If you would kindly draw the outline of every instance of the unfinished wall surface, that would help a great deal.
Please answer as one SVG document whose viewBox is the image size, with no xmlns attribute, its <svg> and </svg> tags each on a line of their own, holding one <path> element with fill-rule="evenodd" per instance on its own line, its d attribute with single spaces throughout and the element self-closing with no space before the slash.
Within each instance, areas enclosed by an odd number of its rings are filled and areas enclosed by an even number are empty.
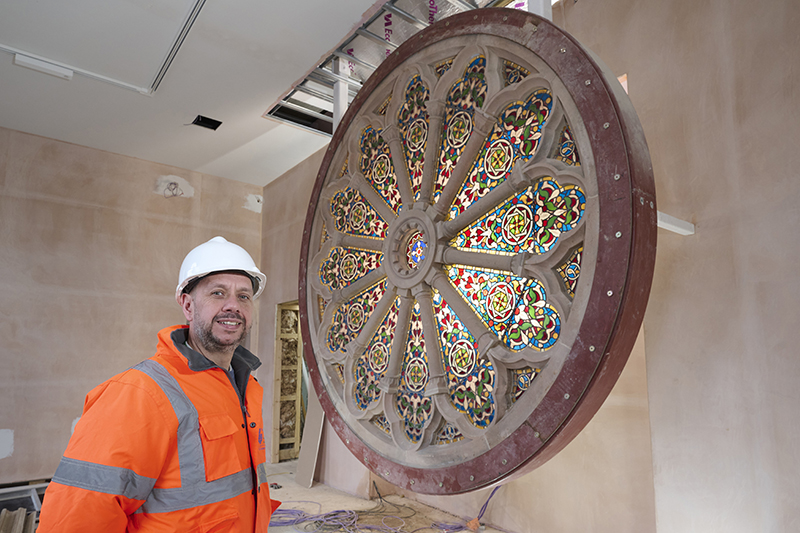
<svg viewBox="0 0 800 533">
<path fill-rule="evenodd" d="M 268 458 L 272 457 L 273 462 L 277 461 L 279 444 L 273 436 L 279 422 L 275 408 L 280 404 L 280 376 L 275 373 L 276 354 L 276 313 L 278 304 L 292 302 L 298 300 L 299 260 L 305 219 L 312 188 L 325 150 L 323 148 L 263 188 L 264 205 L 261 230 L 261 266 L 268 279 L 266 289 L 260 298 L 259 311 L 259 341 L 258 353 L 264 363 L 259 371 L 259 380 L 265 388 L 264 425 L 266 431 Z"/>
<path fill-rule="evenodd" d="M 800 32 L 800 3 L 774 0 L 755 6 L 743 0 L 648 2 L 609 0 L 600 3 L 565 0 L 554 6 L 553 19 L 601 58 L 616 75 L 627 74 L 630 94 L 648 138 L 656 179 L 659 210 L 697 224 L 696 236 L 682 237 L 660 229 L 655 278 L 644 329 L 630 361 L 608 401 L 580 436 L 553 460 L 527 476 L 502 486 L 494 497 L 483 519 L 511 531 L 657 531 L 661 533 L 708 532 L 795 531 L 800 523 L 800 455 L 794 442 L 800 437 L 795 421 L 800 410 L 800 361 L 793 335 L 800 321 L 800 245 L 798 240 L 800 184 L 796 169 L 800 167 Z M 326 437 L 321 482 L 358 493 L 365 473 L 351 457 L 343 458 L 344 446 Z M 420 499 L 466 518 L 474 517 L 490 492 L 483 491 L 468 495 Z M 297 220 L 293 237 L 299 244 L 303 225 Z M 305 205 L 300 197 L 292 205 L 305 216 Z M 315 171 L 309 170 L 303 182 L 310 189 Z M 351 468 L 333 467 L 340 456 Z M 283 265 L 296 278 L 296 263 Z"/>
<path fill-rule="evenodd" d="M 796 531 L 800 528 L 800 463 L 798 417 L 800 410 L 800 364 L 796 339 L 800 315 L 800 206 L 800 179 L 800 58 L 800 3 L 775 0 L 756 4 L 742 0 L 639 2 L 628 0 L 577 3 L 567 0 L 554 8 L 554 19 L 597 53 L 616 74 L 627 73 L 630 95 L 643 124 L 654 164 L 659 210 L 696 223 L 696 235 L 686 238 L 660 230 L 654 286 L 645 320 L 645 344 L 653 450 L 658 533 Z"/>
<path fill-rule="evenodd" d="M 0 128 L 0 289 L 2 293 L 0 328 L 2 371 L 0 375 L 0 484 L 52 477 L 67 443 L 75 420 L 81 415 L 85 394 L 99 383 L 154 354 L 158 329 L 185 321 L 174 297 L 181 260 L 190 249 L 218 234 L 245 247 L 257 260 L 260 255 L 260 187 L 253 186 Z"/>
<path fill-rule="evenodd" d="M 577 531 L 584 530 L 641 533 L 655 530 L 653 479 L 643 341 L 640 337 L 630 361 L 608 400 L 582 434 L 551 462 L 530 474 L 505 485 L 493 498 L 484 520 L 513 532 L 542 531 Z M 275 325 L 275 309 L 278 303 L 297 299 L 298 265 L 303 228 L 310 194 L 324 153 L 320 152 L 264 188 L 265 200 L 262 251 L 262 263 L 270 279 L 267 292 L 262 298 L 259 353 L 268 361 L 274 351 Z M 382 494 L 398 492 L 468 519 L 475 517 L 490 491 L 480 491 L 466 495 L 443 497 L 421 496 L 390 486 L 365 468 L 349 451 L 327 422 L 323 431 L 315 479 L 345 492 L 365 498 L 370 496 L 372 481 L 378 482 Z M 262 384 L 269 380 L 275 403 L 279 392 L 279 381 L 266 378 L 266 370 L 261 370 Z M 532 511 L 538 516 L 535 525 L 530 519 Z M 272 442 L 272 448 L 277 452 L 277 442 Z"/>
</svg>

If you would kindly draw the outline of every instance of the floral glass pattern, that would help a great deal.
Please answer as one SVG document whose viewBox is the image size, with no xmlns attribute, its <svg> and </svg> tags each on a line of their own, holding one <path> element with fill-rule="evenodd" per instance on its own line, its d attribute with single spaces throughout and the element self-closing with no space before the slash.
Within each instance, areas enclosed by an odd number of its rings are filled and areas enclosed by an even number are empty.
<svg viewBox="0 0 800 533">
<path fill-rule="evenodd" d="M 560 334 L 561 320 L 555 308 L 547 302 L 544 286 L 538 280 L 519 277 L 511 273 L 487 269 L 479 269 L 456 265 L 445 267 L 451 283 L 462 295 L 473 310 L 491 331 L 512 350 L 517 351 L 527 347 L 543 350 L 554 344 Z"/>
<path fill-rule="evenodd" d="M 511 61 L 506 60 L 503 62 L 504 70 L 504 81 L 506 86 L 519 82 L 530 74 L 530 71 Z"/>
<path fill-rule="evenodd" d="M 556 147 L 555 159 L 563 162 L 571 166 L 580 166 L 580 159 L 578 154 L 576 145 L 573 139 L 571 131 L 568 124 L 565 124 L 561 131 Z"/>
<path fill-rule="evenodd" d="M 450 210 L 449 218 L 453 219 L 503 181 L 513 169 L 517 161 L 527 161 L 533 157 L 539 145 L 547 119 L 552 109 L 552 95 L 548 89 L 539 89 L 524 101 L 519 101 L 511 104 L 503 111 L 483 147 Z"/>
<path fill-rule="evenodd" d="M 401 388 L 397 395 L 396 408 L 398 414 L 403 422 L 405 434 L 409 441 L 416 443 L 421 440 L 424 428 L 430 419 L 433 411 L 433 400 L 428 396 L 424 396 L 424 391 L 429 379 L 429 369 L 419 303 L 414 306 L 411 314 L 410 325 L 401 375 Z"/>
<path fill-rule="evenodd" d="M 533 381 L 541 370 L 537 368 L 526 367 L 521 369 L 515 369 L 510 371 L 512 384 L 511 391 L 511 396 L 510 400 L 513 404 L 521 397 L 523 393 L 529 389 Z"/>
<path fill-rule="evenodd" d="M 565 289 L 570 297 L 574 298 L 575 292 L 580 275 L 581 262 L 583 250 L 583 246 L 580 246 L 572 252 L 565 262 L 556 267 L 556 271 L 560 276 Z"/>
<path fill-rule="evenodd" d="M 368 345 L 366 350 L 356 363 L 354 370 L 354 377 L 355 383 L 353 397 L 357 407 L 362 410 L 368 409 L 370 405 L 380 398 L 379 384 L 388 367 L 388 362 L 397 322 L 397 314 L 399 307 L 399 298 L 397 298 Z"/>
<path fill-rule="evenodd" d="M 383 257 L 383 253 L 367 250 L 338 247 L 333 247 L 326 258 L 322 263 L 319 274 L 321 282 L 332 290 L 340 289 L 349 285 L 353 282 L 379 267 Z"/>
<path fill-rule="evenodd" d="M 395 95 L 397 108 L 390 105 L 391 94 L 376 95 L 369 113 L 351 134 L 343 164 L 326 189 L 328 209 L 319 227 L 319 248 L 313 268 L 327 299 L 320 298 L 318 343 L 324 346 L 328 381 L 340 385 L 353 417 L 375 435 L 406 450 L 434 446 L 441 450 L 473 441 L 478 433 L 491 431 L 509 409 L 535 384 L 548 356 L 562 334 L 578 284 L 588 199 L 576 148 L 562 108 L 557 120 L 547 121 L 557 105 L 552 88 L 521 84 L 525 91 L 494 104 L 496 119 L 476 138 L 475 120 L 493 104 L 491 90 L 508 92 L 531 72 L 510 59 L 492 60 L 472 49 L 468 54 L 429 63 L 446 87 L 426 86 L 432 78 L 414 73 L 390 86 L 404 88 Z M 505 181 L 515 167 L 535 168 L 534 157 L 547 168 L 513 189 Z M 433 98 L 438 98 L 442 116 L 436 131 L 427 110 Z M 505 194 L 491 194 L 492 201 L 479 201 L 501 185 Z M 414 287 L 401 285 L 418 274 Z M 488 64 L 501 66 L 489 73 Z"/>
<path fill-rule="evenodd" d="M 495 402 L 493 393 L 495 388 L 495 372 L 491 362 L 479 354 L 477 341 L 439 293 L 435 291 L 433 297 L 433 306 L 439 332 L 439 340 L 444 366 L 447 376 L 451 402 L 456 409 L 468 415 L 471 423 L 478 427 L 485 428 L 493 420 L 495 412 Z"/>
<path fill-rule="evenodd" d="M 461 249 L 475 249 L 493 253 L 513 255 L 522 251 L 538 254 L 546 253 L 553 247 L 561 235 L 574 229 L 582 217 L 585 207 L 585 194 L 576 186 L 560 186 L 553 178 L 546 178 L 512 198 L 472 224 L 456 236 L 452 243 L 454 247 Z"/>
<path fill-rule="evenodd" d="M 381 136 L 381 131 L 372 127 L 366 127 L 362 133 L 361 140 L 361 149 L 360 170 L 370 184 L 392 210 L 397 213 L 401 204 L 401 198 L 398 188 L 390 148 Z"/>
<path fill-rule="evenodd" d="M 359 191 L 350 188 L 336 193 L 330 204 L 330 210 L 335 223 L 335 229 L 339 232 L 374 239 L 385 239 L 388 225 L 380 215 L 369 203 Z"/>
<path fill-rule="evenodd" d="M 448 94 L 445 105 L 444 126 L 440 142 L 438 170 L 434 186 L 434 201 L 438 201 L 466 144 L 472 133 L 476 108 L 482 108 L 486 97 L 487 85 L 485 77 L 486 60 L 485 56 L 476 56 L 467 66 L 462 77 L 454 83 Z"/>
<path fill-rule="evenodd" d="M 403 146 L 413 194 L 415 200 L 419 200 L 425 149 L 427 144 L 429 120 L 425 105 L 429 98 L 429 92 L 420 75 L 416 75 L 410 80 L 405 93 L 405 100 L 398 113 L 398 124 L 402 136 Z"/>
<path fill-rule="evenodd" d="M 343 352 L 348 342 L 354 340 L 365 324 L 383 295 L 386 291 L 386 280 L 384 279 L 371 287 L 360 293 L 339 307 L 334 314 L 327 338 L 327 344 L 329 349 L 334 352 L 339 351 Z"/>
</svg>

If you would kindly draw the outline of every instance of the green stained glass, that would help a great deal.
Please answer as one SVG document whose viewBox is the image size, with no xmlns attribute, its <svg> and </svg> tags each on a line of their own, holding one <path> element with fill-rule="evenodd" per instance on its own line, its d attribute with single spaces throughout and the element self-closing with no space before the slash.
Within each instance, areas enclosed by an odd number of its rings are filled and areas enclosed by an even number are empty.
<svg viewBox="0 0 800 533">
<path fill-rule="evenodd" d="M 428 114 L 424 106 L 429 98 L 429 92 L 422 80 L 421 76 L 417 75 L 410 80 L 405 92 L 405 100 L 398 113 L 398 124 L 402 139 L 414 199 L 419 201 L 424 161 L 424 155 L 428 134 Z"/>
<path fill-rule="evenodd" d="M 452 246 L 465 250 L 475 250 L 508 255 L 512 255 L 522 252 L 541 254 L 548 252 L 556 243 L 562 234 L 574 229 L 583 216 L 586 201 L 585 196 L 579 187 L 571 185 L 561 187 L 554 178 L 545 178 L 502 204 L 497 208 L 480 218 L 463 230 L 450 242 Z"/>
<path fill-rule="evenodd" d="M 525 161 L 531 159 L 539 145 L 546 121 L 552 109 L 552 95 L 547 89 L 541 89 L 536 91 L 525 100 L 512 103 L 503 111 L 475 161 L 471 171 L 454 201 L 449 213 L 449 218 L 453 219 L 503 181 L 519 160 Z"/>
<path fill-rule="evenodd" d="M 434 201 L 438 201 L 467 142 L 473 130 L 473 119 L 476 108 L 482 108 L 486 96 L 487 84 L 485 77 L 486 60 L 485 56 L 475 56 L 466 68 L 464 74 L 452 87 L 445 102 L 444 128 L 440 142 L 438 169 L 434 186 Z"/>
</svg>

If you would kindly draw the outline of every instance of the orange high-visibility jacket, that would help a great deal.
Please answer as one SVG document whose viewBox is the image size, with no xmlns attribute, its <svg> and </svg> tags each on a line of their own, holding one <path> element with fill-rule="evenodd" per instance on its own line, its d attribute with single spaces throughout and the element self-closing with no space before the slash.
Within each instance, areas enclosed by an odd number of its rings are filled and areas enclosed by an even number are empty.
<svg viewBox="0 0 800 533">
<path fill-rule="evenodd" d="M 265 443 L 261 413 L 263 389 L 249 373 L 260 365 L 257 357 L 238 346 L 232 362 L 235 378 L 186 345 L 187 326 L 176 326 L 159 331 L 156 355 L 95 388 L 87 395 L 84 411 L 44 498 L 37 533 L 186 532 L 267 532 L 270 514 L 280 503 L 270 499 L 266 473 Z M 234 385 L 244 392 L 242 401 Z"/>
</svg>

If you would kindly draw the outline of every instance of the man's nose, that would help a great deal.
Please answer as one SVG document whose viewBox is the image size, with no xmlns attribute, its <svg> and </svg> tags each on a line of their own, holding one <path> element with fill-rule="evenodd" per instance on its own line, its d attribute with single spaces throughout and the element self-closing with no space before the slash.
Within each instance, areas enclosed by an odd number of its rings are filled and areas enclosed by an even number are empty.
<svg viewBox="0 0 800 533">
<path fill-rule="evenodd" d="M 224 310 L 238 310 L 241 303 L 236 295 L 231 295 L 226 298 L 223 305 Z"/>
</svg>

